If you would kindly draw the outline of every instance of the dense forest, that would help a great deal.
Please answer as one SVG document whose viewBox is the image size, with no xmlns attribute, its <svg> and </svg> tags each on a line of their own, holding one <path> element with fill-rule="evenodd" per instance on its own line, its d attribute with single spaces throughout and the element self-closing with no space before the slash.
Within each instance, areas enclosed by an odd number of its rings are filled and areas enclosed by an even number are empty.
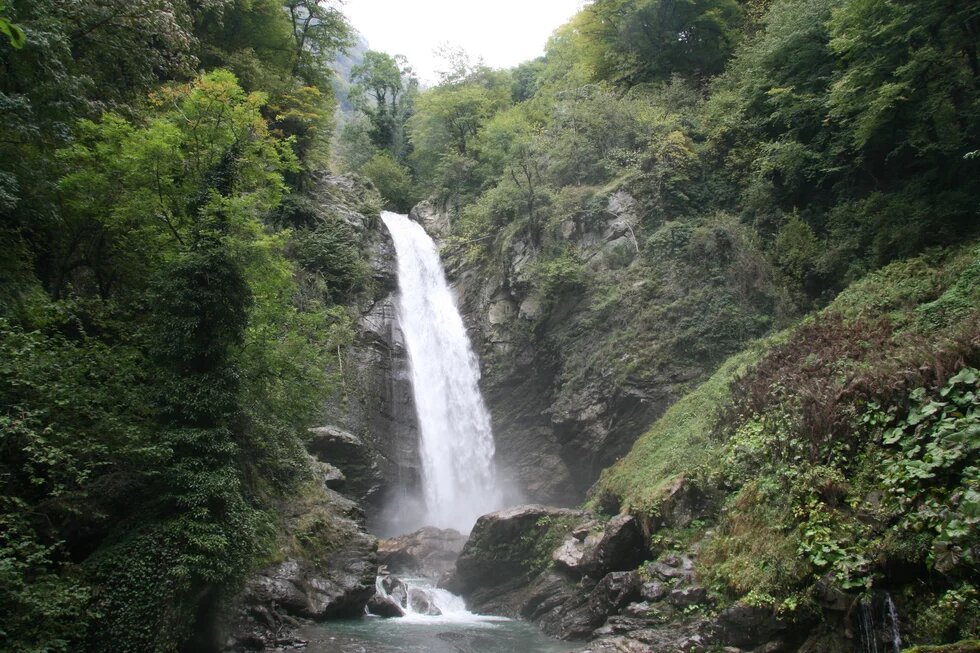
<svg viewBox="0 0 980 653">
<path fill-rule="evenodd" d="M 325 360 L 349 334 L 349 315 L 336 307 L 363 280 L 363 266 L 343 225 L 316 227 L 306 207 L 305 184 L 327 164 L 335 103 L 327 63 L 352 41 L 350 27 L 334 7 L 318 1 L 190 2 L 113 0 L 72 3 L 33 0 L 6 3 L 3 26 L 14 36 L 2 43 L 2 281 L 0 291 L 2 442 L 2 537 L 0 541 L 0 635 L 5 650 L 173 650 L 189 638 L 191 625 L 268 553 L 277 528 L 272 498 L 293 492 L 310 473 L 300 438 L 334 383 Z"/>
<path fill-rule="evenodd" d="M 340 5 L 326 0 L 8 0 L 0 3 L 0 558 L 0 646 L 9 651 L 164 651 L 205 649 L 201 637 L 250 573 L 276 557 L 283 503 L 305 492 L 314 473 L 305 445 L 325 403 L 347 394 L 341 350 L 354 341 L 359 300 L 378 291 L 362 240 L 350 222 L 320 210 L 324 176 L 352 175 L 343 203 L 374 220 L 383 208 L 405 212 L 423 201 L 450 217 L 442 254 L 452 265 L 489 277 L 506 268 L 527 319 L 507 334 L 555 369 L 554 410 L 574 412 L 584 387 L 600 377 L 606 388 L 663 384 L 663 409 L 574 474 L 571 498 L 600 513 L 636 512 L 655 530 L 666 486 L 683 476 L 705 497 L 705 514 L 654 533 L 650 559 L 698 543 L 701 579 L 718 603 L 742 601 L 809 622 L 828 590 L 858 593 L 892 586 L 901 608 L 920 617 L 905 631 L 912 643 L 941 644 L 980 636 L 980 596 L 977 592 L 980 422 L 980 5 L 956 0 L 594 0 L 553 34 L 542 57 L 508 70 L 495 70 L 449 50 L 439 84 L 423 89 L 408 60 L 361 46 Z M 606 222 L 625 196 L 630 206 L 621 237 L 596 264 L 570 234 Z M 489 384 L 515 364 L 509 353 L 482 350 Z"/>
</svg>

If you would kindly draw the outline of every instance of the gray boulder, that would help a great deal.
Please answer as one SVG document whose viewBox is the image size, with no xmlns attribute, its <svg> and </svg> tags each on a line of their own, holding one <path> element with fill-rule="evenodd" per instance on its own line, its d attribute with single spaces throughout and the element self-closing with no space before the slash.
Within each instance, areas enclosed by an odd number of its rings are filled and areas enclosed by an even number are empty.
<svg viewBox="0 0 980 653">
<path fill-rule="evenodd" d="M 413 533 L 379 541 L 378 553 L 379 563 L 387 566 L 390 571 L 397 573 L 411 573 L 420 574 L 433 579 L 440 579 L 455 568 L 455 563 L 467 540 L 466 536 L 452 529 L 440 529 L 432 527 L 425 527 Z"/>
<path fill-rule="evenodd" d="M 429 593 L 422 589 L 418 588 L 410 588 L 408 595 L 408 604 L 415 613 L 433 616 L 438 616 L 442 614 L 440 609 L 434 603 Z"/>
<path fill-rule="evenodd" d="M 456 562 L 456 569 L 450 588 L 465 597 L 473 596 L 478 589 L 484 593 L 506 586 L 513 581 L 527 578 L 537 570 L 541 553 L 539 546 L 559 519 L 576 520 L 586 516 L 580 511 L 531 504 L 513 507 L 480 517 L 473 529 Z"/>
<path fill-rule="evenodd" d="M 389 618 L 401 617 L 405 615 L 404 609 L 393 598 L 375 593 L 367 603 L 367 608 L 368 612 L 374 615 Z"/>
</svg>

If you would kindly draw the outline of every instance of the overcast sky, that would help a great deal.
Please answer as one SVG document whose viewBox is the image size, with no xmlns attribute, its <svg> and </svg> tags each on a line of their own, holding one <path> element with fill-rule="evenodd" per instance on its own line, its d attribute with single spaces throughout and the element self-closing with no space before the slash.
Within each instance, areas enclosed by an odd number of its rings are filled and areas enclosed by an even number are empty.
<svg viewBox="0 0 980 653">
<path fill-rule="evenodd" d="M 480 55 L 488 65 L 497 68 L 509 67 L 541 55 L 548 38 L 554 30 L 568 20 L 584 4 L 582 0 L 346 0 L 341 8 L 353 25 L 368 41 L 372 49 L 406 56 L 424 82 L 431 83 L 437 80 L 436 70 L 442 69 L 433 51 L 443 44 L 461 47 L 469 53 L 474 62 Z"/>
</svg>

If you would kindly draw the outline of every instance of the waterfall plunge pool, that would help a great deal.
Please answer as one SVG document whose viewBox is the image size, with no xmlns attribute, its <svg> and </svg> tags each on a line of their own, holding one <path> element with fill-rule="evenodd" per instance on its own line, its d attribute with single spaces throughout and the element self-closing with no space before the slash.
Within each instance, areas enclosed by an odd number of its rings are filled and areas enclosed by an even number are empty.
<svg viewBox="0 0 980 653">
<path fill-rule="evenodd" d="M 371 615 L 358 619 L 332 621 L 310 626 L 300 634 L 309 644 L 304 650 L 310 653 L 396 653 L 407 652 L 430 653 L 560 653 L 573 650 L 576 645 L 551 639 L 526 622 L 499 617 L 474 614 L 467 610 L 463 599 L 435 586 L 425 578 L 401 578 L 399 583 L 404 595 L 399 602 L 407 613 L 402 617 L 384 618 Z M 379 577 L 377 588 L 380 594 L 390 597 Z M 434 615 L 416 611 L 431 607 L 440 614 Z M 424 595 L 419 603 L 408 598 L 417 592 Z"/>
<path fill-rule="evenodd" d="M 439 617 L 409 617 L 388 619 L 370 616 L 355 620 L 332 621 L 312 626 L 301 632 L 301 637 L 310 643 L 304 650 L 308 653 L 531 653 L 562 653 L 574 650 L 582 645 L 550 639 L 534 626 L 525 622 L 495 617 L 472 615 L 470 619 Z"/>
</svg>

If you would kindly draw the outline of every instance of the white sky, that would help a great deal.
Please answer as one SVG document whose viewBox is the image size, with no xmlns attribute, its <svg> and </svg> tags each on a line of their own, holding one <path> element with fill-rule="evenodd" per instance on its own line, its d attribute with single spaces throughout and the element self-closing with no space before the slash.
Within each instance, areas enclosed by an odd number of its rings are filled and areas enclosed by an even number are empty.
<svg viewBox="0 0 980 653">
<path fill-rule="evenodd" d="M 340 8 L 353 25 L 368 41 L 372 49 L 406 56 L 424 83 L 434 83 L 437 79 L 436 70 L 443 69 L 433 51 L 443 44 L 464 48 L 474 63 L 481 55 L 487 65 L 496 68 L 506 68 L 541 55 L 551 33 L 569 19 L 584 4 L 583 0 L 345 0 Z"/>
</svg>

